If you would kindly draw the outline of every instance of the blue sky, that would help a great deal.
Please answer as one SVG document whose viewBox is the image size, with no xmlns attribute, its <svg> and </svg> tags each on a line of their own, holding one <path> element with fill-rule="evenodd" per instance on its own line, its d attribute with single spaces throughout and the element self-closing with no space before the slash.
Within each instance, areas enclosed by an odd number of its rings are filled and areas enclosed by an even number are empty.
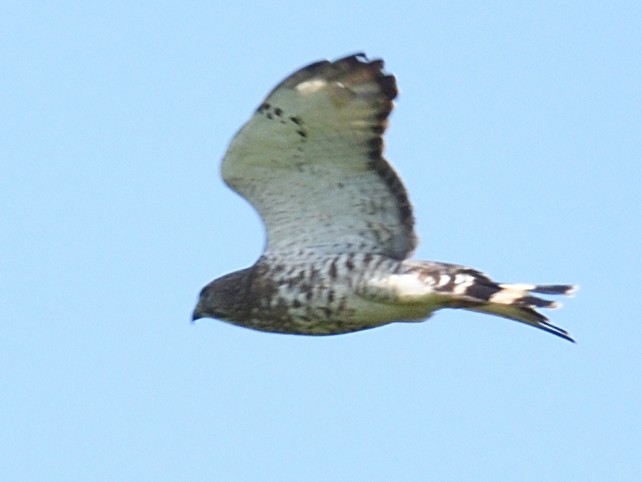
<svg viewBox="0 0 642 482">
<path fill-rule="evenodd" d="M 6 2 L 0 9 L 0 317 L 0 472 L 5 480 L 91 481 L 202 481 L 639 480 L 642 475 L 642 309 L 640 305 L 642 179 L 642 8 L 638 2 L 353 2 L 236 2 L 223 7 L 214 2 Z M 231 137 L 265 95 L 284 76 L 307 63 L 359 51 L 385 59 L 388 70 L 397 76 L 401 92 L 387 137 L 386 153 L 405 181 L 414 203 L 421 243 L 415 257 L 472 265 L 503 281 L 580 283 L 581 291 L 550 317 L 577 337 L 577 345 L 508 321 L 465 312 L 440 312 L 425 324 L 395 325 L 356 334 L 318 339 L 257 333 L 212 320 L 188 323 L 199 289 L 216 276 L 254 263 L 264 244 L 262 225 L 247 203 L 222 185 L 217 167 Z"/>
</svg>

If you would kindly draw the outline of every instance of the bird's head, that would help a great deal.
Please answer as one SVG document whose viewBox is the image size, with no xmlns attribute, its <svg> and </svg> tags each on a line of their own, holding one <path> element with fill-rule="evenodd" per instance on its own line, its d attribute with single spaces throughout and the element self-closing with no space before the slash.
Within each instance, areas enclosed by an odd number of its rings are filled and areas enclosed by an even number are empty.
<svg viewBox="0 0 642 482">
<path fill-rule="evenodd" d="M 192 315 L 192 322 L 202 318 L 214 318 L 222 320 L 233 321 L 242 314 L 247 286 L 247 270 L 241 270 L 226 275 L 215 280 L 206 285 L 200 292 L 199 299 Z"/>
</svg>

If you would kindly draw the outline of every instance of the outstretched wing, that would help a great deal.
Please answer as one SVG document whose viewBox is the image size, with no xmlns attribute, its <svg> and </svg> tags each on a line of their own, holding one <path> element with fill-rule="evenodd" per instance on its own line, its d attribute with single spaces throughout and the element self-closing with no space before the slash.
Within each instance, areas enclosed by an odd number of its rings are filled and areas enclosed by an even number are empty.
<svg viewBox="0 0 642 482">
<path fill-rule="evenodd" d="M 383 60 L 369 61 L 362 53 L 331 62 L 323 61 L 312 64 L 294 73 L 274 88 L 252 117 L 234 137 L 222 162 L 222 175 L 228 185 L 251 203 L 261 216 L 266 227 L 268 241 L 266 252 L 291 252 L 309 248 L 325 253 L 352 252 L 384 254 L 397 259 L 405 259 L 416 246 L 412 210 L 405 189 L 396 173 L 382 155 L 383 142 L 382 138 L 397 90 L 394 76 L 383 73 Z"/>
</svg>

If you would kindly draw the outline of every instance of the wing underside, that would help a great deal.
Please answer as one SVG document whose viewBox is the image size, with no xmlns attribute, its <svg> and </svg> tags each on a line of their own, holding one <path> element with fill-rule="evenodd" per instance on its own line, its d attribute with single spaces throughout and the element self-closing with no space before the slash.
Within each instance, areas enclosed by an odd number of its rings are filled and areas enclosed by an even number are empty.
<svg viewBox="0 0 642 482">
<path fill-rule="evenodd" d="M 265 223 L 268 238 L 267 251 L 276 251 L 311 248 L 325 252 L 372 252 L 400 259 L 406 258 L 416 245 L 412 210 L 405 189 L 395 171 L 382 156 L 383 143 L 382 136 L 397 93 L 394 77 L 383 72 L 383 62 L 379 60 L 369 61 L 361 53 L 332 62 L 325 61 L 312 64 L 296 72 L 277 85 L 231 142 L 222 164 L 222 172 L 225 182 L 255 207 Z"/>
</svg>

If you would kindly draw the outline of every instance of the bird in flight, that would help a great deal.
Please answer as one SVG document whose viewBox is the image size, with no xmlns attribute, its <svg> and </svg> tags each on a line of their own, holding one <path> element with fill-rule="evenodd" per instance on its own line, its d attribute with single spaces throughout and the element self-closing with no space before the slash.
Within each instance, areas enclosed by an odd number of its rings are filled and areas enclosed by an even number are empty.
<svg viewBox="0 0 642 482">
<path fill-rule="evenodd" d="M 299 69 L 276 86 L 231 141 L 220 168 L 226 184 L 252 204 L 263 220 L 268 235 L 265 250 L 253 266 L 220 277 L 203 287 L 192 320 L 207 317 L 262 331 L 306 335 L 333 335 L 358 331 L 397 322 L 424 321 L 441 308 L 459 308 L 516 320 L 573 342 L 567 331 L 550 323 L 537 309 L 557 307 L 557 303 L 536 295 L 571 295 L 575 286 L 496 283 L 477 269 L 453 264 L 409 259 L 417 244 L 412 208 L 402 181 L 383 155 L 383 136 L 397 91 L 395 77 L 383 71 L 383 60 L 370 60 L 362 53 L 331 61 L 320 61 Z"/>
</svg>

